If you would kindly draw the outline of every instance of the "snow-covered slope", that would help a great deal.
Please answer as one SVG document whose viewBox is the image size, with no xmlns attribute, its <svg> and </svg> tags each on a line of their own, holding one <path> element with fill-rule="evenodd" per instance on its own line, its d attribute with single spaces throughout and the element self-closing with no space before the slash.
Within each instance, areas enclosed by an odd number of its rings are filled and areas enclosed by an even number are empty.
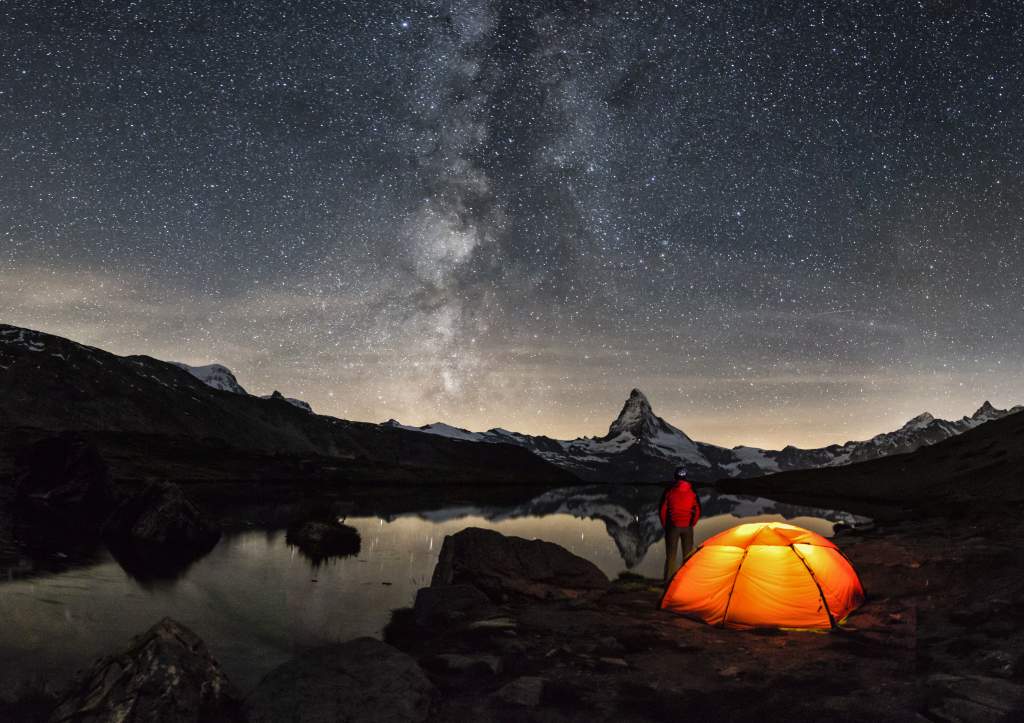
<svg viewBox="0 0 1024 723">
<path fill-rule="evenodd" d="M 187 371 L 205 384 L 215 389 L 243 395 L 251 396 L 239 383 L 231 370 L 221 364 L 212 364 L 201 366 L 192 366 L 179 362 L 170 362 L 176 366 Z M 287 397 L 275 390 L 271 395 L 260 395 L 260 399 L 280 399 L 308 412 L 313 413 L 311 405 L 303 400 Z"/>
<path fill-rule="evenodd" d="M 286 397 L 279 392 L 275 390 L 271 395 L 262 395 L 261 399 L 275 399 L 285 401 L 309 413 L 313 413 L 313 409 L 309 403 L 299 399 Z"/>
<path fill-rule="evenodd" d="M 483 432 L 474 432 L 438 422 L 420 427 L 410 427 L 389 419 L 386 425 L 475 442 L 515 444 L 529 449 L 539 456 L 570 471 L 586 480 L 606 482 L 662 481 L 670 477 L 673 467 L 687 465 L 692 480 L 703 481 L 732 477 L 748 477 L 795 469 L 837 466 L 915 450 L 921 446 L 936 443 L 984 423 L 1024 409 L 1018 406 L 1008 410 L 997 410 L 988 401 L 971 416 L 952 421 L 937 419 L 927 413 L 915 417 L 898 430 L 878 435 L 866 441 L 856 441 L 815 449 L 801 449 L 791 446 L 778 450 L 766 450 L 742 445 L 731 449 L 695 441 L 682 431 L 655 415 L 647 398 L 639 389 L 633 389 L 619 414 L 603 437 L 585 437 L 564 441 L 512 432 L 498 428 Z"/>
<path fill-rule="evenodd" d="M 179 362 L 170 362 L 185 370 L 204 383 L 213 388 L 239 394 L 247 394 L 246 390 L 240 385 L 232 372 L 227 368 L 219 364 L 212 364 L 201 366 L 192 366 Z"/>
</svg>

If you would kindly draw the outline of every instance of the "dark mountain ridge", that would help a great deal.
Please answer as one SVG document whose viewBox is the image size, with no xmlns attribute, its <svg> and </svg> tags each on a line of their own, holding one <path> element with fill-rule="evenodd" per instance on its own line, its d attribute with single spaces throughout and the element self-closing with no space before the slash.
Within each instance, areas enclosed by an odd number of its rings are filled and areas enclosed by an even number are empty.
<svg viewBox="0 0 1024 723">
<path fill-rule="evenodd" d="M 115 474 L 133 464 L 136 469 L 150 464 L 153 477 L 168 469 L 188 478 L 190 470 L 204 478 L 239 478 L 237 463 L 249 453 L 277 460 L 276 474 L 326 478 L 352 476 L 377 482 L 448 482 L 573 484 L 575 477 L 515 445 L 466 445 L 453 440 L 312 414 L 281 398 L 265 399 L 210 387 L 179 366 L 144 356 L 120 356 L 41 332 L 0 324 L 0 431 L 21 430 L 21 438 L 68 431 L 91 434 L 105 443 L 114 460 Z"/>
</svg>

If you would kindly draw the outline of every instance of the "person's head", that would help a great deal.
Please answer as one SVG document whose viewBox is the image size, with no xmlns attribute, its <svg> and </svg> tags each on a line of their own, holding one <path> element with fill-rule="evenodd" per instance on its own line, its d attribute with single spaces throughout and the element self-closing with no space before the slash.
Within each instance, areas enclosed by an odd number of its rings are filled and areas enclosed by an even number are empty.
<svg viewBox="0 0 1024 723">
<path fill-rule="evenodd" d="M 678 466 L 674 472 L 674 477 L 676 481 L 684 480 L 688 480 L 688 469 L 684 466 Z"/>
</svg>

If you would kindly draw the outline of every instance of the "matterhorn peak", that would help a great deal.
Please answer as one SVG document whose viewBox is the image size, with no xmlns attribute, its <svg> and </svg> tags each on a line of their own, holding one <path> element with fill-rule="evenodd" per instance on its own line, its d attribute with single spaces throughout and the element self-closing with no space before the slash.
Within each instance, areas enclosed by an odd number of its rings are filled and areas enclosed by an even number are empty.
<svg viewBox="0 0 1024 723">
<path fill-rule="evenodd" d="M 661 426 L 661 420 L 656 417 L 646 396 L 639 389 L 633 388 L 619 415 L 609 428 L 609 437 L 627 432 L 637 438 L 648 437 L 657 433 Z"/>
</svg>

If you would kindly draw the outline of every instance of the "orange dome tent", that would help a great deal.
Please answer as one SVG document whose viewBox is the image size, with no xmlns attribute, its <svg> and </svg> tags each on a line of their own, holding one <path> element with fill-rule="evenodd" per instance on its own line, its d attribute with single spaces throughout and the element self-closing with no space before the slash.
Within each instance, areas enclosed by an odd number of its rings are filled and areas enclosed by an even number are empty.
<svg viewBox="0 0 1024 723">
<path fill-rule="evenodd" d="M 848 560 L 831 541 L 813 532 L 785 523 L 770 522 L 742 524 L 711 537 L 677 571 L 661 601 L 661 608 L 728 628 L 776 627 L 813 629 L 834 627 L 864 602 L 864 592 L 857 574 Z"/>
</svg>

